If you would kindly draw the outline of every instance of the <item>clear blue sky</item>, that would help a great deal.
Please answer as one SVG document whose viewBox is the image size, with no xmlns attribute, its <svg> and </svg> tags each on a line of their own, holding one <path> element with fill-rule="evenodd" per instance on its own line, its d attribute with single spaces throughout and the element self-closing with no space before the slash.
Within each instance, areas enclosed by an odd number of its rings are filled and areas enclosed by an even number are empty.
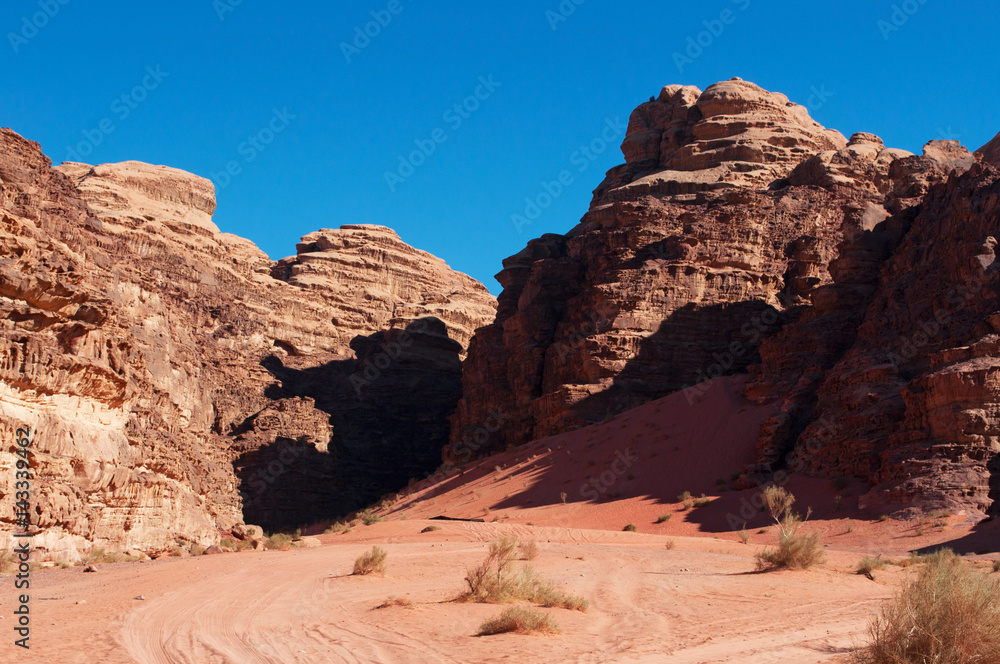
<svg viewBox="0 0 1000 664">
<path fill-rule="evenodd" d="M 273 3 L 256 0 L 184 0 L 160 3 L 70 0 L 6 0 L 0 9 L 0 124 L 34 139 L 57 164 L 83 141 L 89 164 L 135 159 L 175 167 L 218 180 L 230 161 L 241 171 L 219 190 L 216 223 L 223 229 L 252 239 L 274 259 L 291 254 L 300 235 L 350 222 L 392 226 L 405 241 L 439 256 L 497 292 L 500 261 L 543 232 L 564 232 L 578 222 L 605 170 L 621 162 L 620 135 L 604 153 L 584 156 L 577 149 L 602 135 L 608 119 L 626 121 L 630 110 L 670 83 L 706 85 L 738 75 L 807 105 L 816 90 L 831 94 L 812 98 L 815 119 L 848 135 L 856 131 L 876 132 L 890 145 L 917 152 L 928 139 L 952 136 L 975 150 L 999 131 L 998 92 L 1000 9 L 986 0 L 952 3 L 935 0 L 825 2 L 726 0 L 693 3 L 585 0 L 485 3 L 419 0 Z M 565 168 L 574 171 L 574 180 L 532 224 L 518 232 L 510 219 Z M 401 181 L 386 182 L 386 171 L 399 173 L 399 159 L 438 137 L 434 152 Z M 344 53 L 374 13 L 385 23 L 366 46 Z M 675 56 L 708 28 L 700 55 L 678 65 Z M 452 107 L 478 92 L 475 111 L 458 113 Z"/>
</svg>

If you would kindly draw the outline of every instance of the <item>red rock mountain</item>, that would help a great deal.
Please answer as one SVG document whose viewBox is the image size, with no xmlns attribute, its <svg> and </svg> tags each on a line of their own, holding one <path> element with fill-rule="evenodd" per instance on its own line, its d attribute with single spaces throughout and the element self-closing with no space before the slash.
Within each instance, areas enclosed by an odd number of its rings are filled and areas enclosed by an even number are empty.
<svg viewBox="0 0 1000 664">
<path fill-rule="evenodd" d="M 886 147 L 875 135 L 859 133 L 848 139 L 811 121 L 805 108 L 738 78 L 705 89 L 671 86 L 633 112 L 622 148 L 626 163 L 610 170 L 580 223 L 564 235 L 544 235 L 504 262 L 496 322 L 476 332 L 463 371 L 463 396 L 455 415 L 446 459 L 457 461 L 597 421 L 678 390 L 697 401 L 715 376 L 748 372 L 747 398 L 782 405 L 757 433 L 757 462 L 743 469 L 742 485 L 764 482 L 778 469 L 802 470 L 818 476 L 855 476 L 874 486 L 861 504 L 884 510 L 949 508 L 984 515 L 1000 496 L 1000 432 L 994 370 L 1000 315 L 993 250 L 1000 227 L 998 172 L 953 141 L 931 141 L 919 156 Z"/>
<path fill-rule="evenodd" d="M 243 520 L 274 527 L 351 512 L 435 468 L 448 435 L 448 418 L 460 393 L 460 362 L 474 329 L 493 320 L 495 301 L 481 284 L 448 268 L 441 260 L 404 244 L 392 230 L 376 226 L 347 226 L 306 235 L 294 256 L 275 263 L 248 241 L 220 231 L 210 220 L 216 204 L 211 182 L 174 169 L 131 162 L 100 166 L 67 163 L 53 170 L 37 144 L 0 129 L 0 430 L 3 466 L 13 464 L 14 428 L 24 423 L 33 429 L 36 547 L 71 558 L 94 542 L 113 548 L 158 552 L 180 543 L 209 543 Z M 3 535 L 10 534 L 13 509 L 12 472 L 0 479 Z"/>
</svg>

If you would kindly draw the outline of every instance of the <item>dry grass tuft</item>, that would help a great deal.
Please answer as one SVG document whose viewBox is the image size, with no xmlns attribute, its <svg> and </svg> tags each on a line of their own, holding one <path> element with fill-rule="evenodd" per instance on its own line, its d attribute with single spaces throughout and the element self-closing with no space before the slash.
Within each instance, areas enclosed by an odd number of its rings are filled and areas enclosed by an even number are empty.
<svg viewBox="0 0 1000 664">
<path fill-rule="evenodd" d="M 905 584 L 898 596 L 883 608 L 881 615 L 872 622 L 868 631 L 870 644 L 852 655 L 857 664 L 965 664 L 1000 661 L 1000 581 L 971 567 L 950 551 L 942 551 L 922 558 L 925 563 L 915 579 Z"/>
<path fill-rule="evenodd" d="M 387 552 L 376 545 L 371 550 L 358 557 L 354 564 L 353 571 L 353 575 L 372 575 L 370 574 L 384 575 L 387 570 Z"/>
<path fill-rule="evenodd" d="M 757 566 L 760 571 L 780 569 L 807 569 L 825 560 L 825 554 L 820 545 L 820 538 L 818 532 L 800 533 L 799 530 L 804 521 L 801 516 L 791 510 L 795 500 L 794 496 L 783 488 L 776 485 L 769 485 L 764 491 L 762 495 L 765 504 L 780 530 L 779 543 L 777 549 L 769 549 L 757 554 Z"/>
<path fill-rule="evenodd" d="M 482 636 L 506 633 L 535 634 L 551 634 L 560 632 L 557 625 L 549 616 L 529 607 L 513 606 L 504 610 L 499 616 L 488 619 L 481 624 L 478 635 Z"/>
<path fill-rule="evenodd" d="M 401 598 L 394 596 L 389 596 L 379 605 L 374 608 L 377 609 L 384 609 L 396 606 L 406 608 L 413 608 L 414 606 L 413 602 L 406 598 Z"/>
<path fill-rule="evenodd" d="M 519 543 L 519 549 L 524 560 L 531 561 L 537 558 L 539 554 L 539 548 L 534 540 L 526 542 Z"/>
<path fill-rule="evenodd" d="M 458 600 L 485 603 L 509 603 L 519 601 L 528 601 L 548 607 L 559 607 L 573 610 L 586 611 L 590 603 L 585 599 L 563 593 L 549 582 L 538 577 L 529 565 L 519 570 L 515 568 L 519 543 L 515 535 L 506 535 L 491 542 L 487 558 L 478 566 L 468 571 L 465 580 L 469 590 Z"/>
</svg>

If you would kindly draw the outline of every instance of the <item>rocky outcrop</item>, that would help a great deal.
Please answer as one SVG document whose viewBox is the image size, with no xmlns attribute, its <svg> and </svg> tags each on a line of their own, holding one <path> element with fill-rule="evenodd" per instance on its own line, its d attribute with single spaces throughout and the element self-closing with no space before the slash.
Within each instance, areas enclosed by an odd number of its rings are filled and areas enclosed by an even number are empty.
<svg viewBox="0 0 1000 664">
<path fill-rule="evenodd" d="M 588 423 L 679 389 L 696 401 L 715 376 L 748 371 L 747 398 L 780 406 L 757 433 L 757 460 L 739 481 L 745 486 L 766 481 L 779 469 L 799 470 L 822 477 L 855 476 L 874 486 L 861 505 L 878 511 L 950 509 L 980 518 L 1000 502 L 1000 426 L 997 371 L 1000 325 L 994 253 L 1000 227 L 995 140 L 974 156 L 954 141 L 931 141 L 920 156 L 886 147 L 876 135 L 859 133 L 846 140 L 811 121 L 804 109 L 748 83 L 734 79 L 705 90 L 672 85 L 633 113 L 622 149 L 626 162 L 608 172 L 582 222 L 564 235 L 544 235 L 504 262 L 497 321 L 475 333 L 463 374 L 463 397 L 455 414 L 447 458 L 458 460 Z"/>
<path fill-rule="evenodd" d="M 983 160 L 1000 169 L 1000 133 L 988 143 L 979 149 L 976 153 L 981 155 Z"/>
<path fill-rule="evenodd" d="M 848 144 L 842 136 L 813 122 L 804 108 L 738 78 L 701 90 L 672 85 L 633 112 L 622 148 L 627 163 L 610 170 L 580 224 L 564 236 L 548 235 L 530 242 L 524 251 L 504 261 L 496 323 L 476 332 L 464 370 L 464 394 L 454 417 L 452 445 L 488 451 L 586 424 L 717 375 L 742 371 L 756 359 L 759 342 L 806 303 L 813 290 L 830 281 L 828 266 L 842 237 L 844 203 L 838 194 L 819 187 L 780 187 L 799 163 L 813 155 L 836 152 Z M 485 436 L 482 431 L 498 412 L 504 415 L 504 425 Z"/>
<path fill-rule="evenodd" d="M 23 424 L 33 429 L 36 547 L 70 558 L 93 543 L 154 553 L 184 542 L 210 543 L 243 520 L 247 506 L 272 515 L 271 525 L 282 525 L 292 514 L 261 509 L 291 497 L 278 478 L 296 478 L 295 500 L 315 502 L 313 513 L 353 509 L 395 487 L 396 475 L 382 471 L 390 446 L 403 443 L 374 429 L 342 427 L 330 403 L 339 388 L 314 379 L 326 366 L 338 365 L 351 392 L 369 390 L 368 408 L 437 421 L 427 427 L 435 432 L 390 450 L 409 473 L 428 472 L 447 437 L 447 417 L 457 398 L 457 387 L 412 392 L 413 376 L 395 368 L 421 362 L 431 367 L 422 379 L 456 384 L 459 358 L 474 328 L 491 321 L 495 302 L 484 287 L 427 254 L 407 246 L 389 229 L 367 225 L 320 231 L 304 238 L 297 256 L 275 263 L 248 241 L 219 231 L 210 218 L 216 206 L 211 182 L 174 169 L 131 162 L 100 166 L 66 164 L 54 170 L 36 145 L 4 129 L 0 139 L 0 463 L 9 470 L 13 463 L 14 428 Z M 391 345 L 381 350 L 366 340 L 400 333 L 421 321 L 432 321 L 424 338 L 407 346 L 403 362 Z M 3 537 L 12 529 L 12 471 L 0 478 Z M 346 483 L 342 463 L 367 476 L 359 489 Z M 303 445 L 292 458 L 282 452 L 291 443 Z M 353 346 L 365 346 L 360 360 Z"/>
</svg>

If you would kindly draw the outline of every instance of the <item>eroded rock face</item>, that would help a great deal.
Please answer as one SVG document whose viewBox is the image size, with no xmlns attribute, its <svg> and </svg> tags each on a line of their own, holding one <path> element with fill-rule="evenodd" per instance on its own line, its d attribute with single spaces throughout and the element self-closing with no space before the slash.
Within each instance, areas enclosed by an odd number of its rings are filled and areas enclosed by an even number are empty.
<svg viewBox="0 0 1000 664">
<path fill-rule="evenodd" d="M 804 108 L 739 79 L 713 85 L 703 93 L 694 87 L 671 86 L 633 112 L 622 148 L 627 163 L 610 170 L 580 224 L 564 236 L 545 235 L 505 262 L 498 279 L 504 287 L 495 323 L 476 332 L 464 370 L 464 395 L 454 418 L 450 456 L 492 450 L 591 422 L 722 373 L 740 372 L 756 359 L 759 342 L 806 302 L 814 289 L 830 281 L 829 264 L 842 237 L 843 205 L 839 194 L 817 187 L 776 187 L 804 158 L 845 148 L 846 138 L 813 122 Z"/>
<path fill-rule="evenodd" d="M 338 429 L 330 397 L 341 388 L 303 377 L 331 363 L 347 368 L 346 387 L 372 393 L 370 408 L 437 418 L 435 434 L 393 451 L 408 472 L 427 472 L 438 464 L 427 462 L 447 440 L 447 415 L 457 398 L 456 388 L 412 394 L 394 380 L 409 380 L 394 354 L 384 369 L 382 354 L 394 348 L 367 347 L 368 359 L 379 364 L 373 373 L 350 346 L 374 335 L 393 335 L 422 320 L 433 321 L 434 350 L 414 342 L 405 350 L 433 366 L 427 376 L 456 382 L 458 360 L 475 327 L 491 321 L 495 302 L 482 285 L 447 268 L 442 261 L 402 243 L 390 229 L 366 226 L 324 231 L 303 238 L 299 255 L 275 264 L 250 242 L 219 231 L 210 218 L 216 206 L 211 182 L 174 169 L 131 162 L 101 166 L 66 164 L 54 170 L 36 144 L 0 129 L 0 466 L 11 468 L 15 427 L 26 423 L 34 433 L 36 547 L 70 559 L 93 544 L 156 553 L 183 541 L 210 544 L 243 519 L 246 505 L 264 509 L 290 497 L 286 480 L 295 476 L 298 504 L 306 493 L 319 511 L 356 508 L 344 496 L 369 501 L 392 489 L 381 470 L 371 471 L 360 489 L 350 488 L 339 464 L 348 463 L 363 475 L 370 465 L 381 468 L 392 440 L 360 427 Z M 10 471 L 0 481 L 3 536 L 10 536 L 13 496 Z M 290 441 L 304 445 L 293 458 L 281 453 Z M 291 519 L 290 512 L 271 512 L 273 526 Z M 291 365 L 298 371 L 286 374 L 276 368 Z"/>
<path fill-rule="evenodd" d="M 875 485 L 861 505 L 878 511 L 951 509 L 980 519 L 1000 499 L 1000 316 L 995 249 L 1000 232 L 1000 175 L 989 163 L 996 153 L 995 140 L 974 156 L 954 141 L 931 141 L 920 156 L 886 147 L 878 137 L 860 132 L 847 140 L 814 124 L 803 109 L 743 81 L 728 81 L 705 90 L 672 85 L 633 113 L 622 149 L 627 163 L 610 170 L 581 223 L 565 235 L 545 235 L 505 262 L 496 324 L 480 329 L 471 342 L 447 458 L 458 460 L 584 424 L 679 389 L 697 400 L 712 376 L 748 371 L 747 398 L 781 405 L 776 415 L 765 421 L 756 438 L 758 460 L 741 479 L 748 485 L 769 480 L 778 469 L 800 470 L 818 476 L 852 475 Z"/>
<path fill-rule="evenodd" d="M 977 151 L 985 161 L 998 168 L 1000 168 L 1000 133 L 996 137 Z"/>
</svg>

